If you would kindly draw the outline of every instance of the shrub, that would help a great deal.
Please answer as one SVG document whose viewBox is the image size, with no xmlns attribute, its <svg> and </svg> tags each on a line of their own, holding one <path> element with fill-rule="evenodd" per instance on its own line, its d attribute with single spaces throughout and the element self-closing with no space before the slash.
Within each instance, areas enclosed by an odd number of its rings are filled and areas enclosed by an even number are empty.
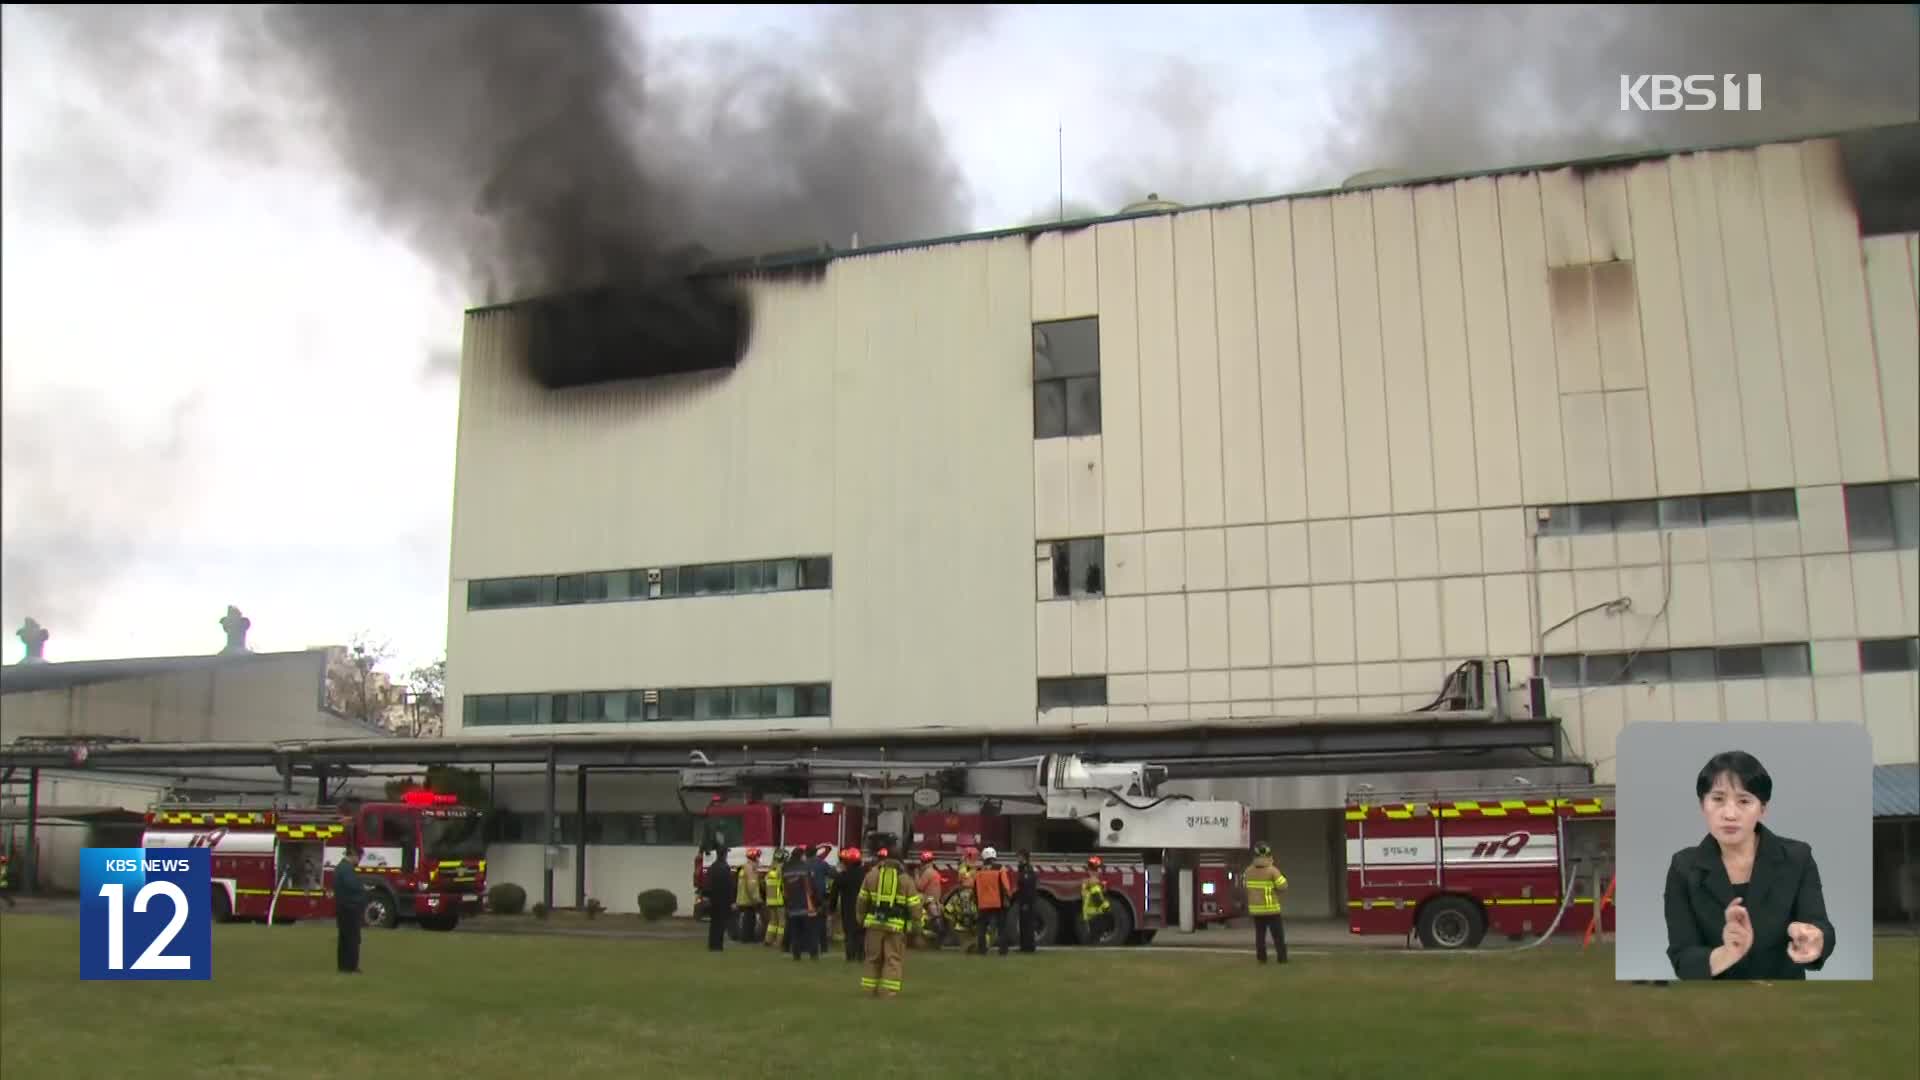
<svg viewBox="0 0 1920 1080">
<path fill-rule="evenodd" d="M 494 886 L 488 891 L 488 907 L 493 913 L 505 915 L 518 915 L 526 911 L 527 897 L 525 889 L 516 884 L 502 883 Z"/>
<path fill-rule="evenodd" d="M 591 919 L 595 918 L 606 910 L 605 905 L 595 898 L 589 898 L 585 910 L 588 918 Z"/>
<path fill-rule="evenodd" d="M 543 902 L 535 902 L 531 908 L 531 912 L 535 918 L 544 920 L 548 914 L 548 906 Z"/>
<path fill-rule="evenodd" d="M 638 909 L 645 919 L 652 921 L 671 916 L 677 909 L 677 898 L 671 891 L 663 889 L 651 889 L 640 893 L 637 898 Z"/>
</svg>

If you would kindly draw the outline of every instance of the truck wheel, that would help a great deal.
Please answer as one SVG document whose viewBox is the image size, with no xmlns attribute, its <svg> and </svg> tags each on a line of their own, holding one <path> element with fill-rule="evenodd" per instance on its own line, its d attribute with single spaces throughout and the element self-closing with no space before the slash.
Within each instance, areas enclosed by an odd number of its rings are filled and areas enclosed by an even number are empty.
<svg viewBox="0 0 1920 1080">
<path fill-rule="evenodd" d="M 1036 947 L 1051 947 L 1060 941 L 1063 918 L 1061 909 L 1051 900 L 1043 896 L 1034 901 L 1034 940 Z M 1019 913 L 1016 907 L 1009 920 L 1009 932 L 1018 940 L 1018 923 Z"/>
<path fill-rule="evenodd" d="M 232 921 L 231 903 L 225 888 L 217 885 L 212 888 L 212 904 L 211 908 L 212 920 L 217 923 L 227 923 Z"/>
<path fill-rule="evenodd" d="M 431 915 L 421 917 L 419 921 L 422 928 L 426 930 L 440 932 L 450 932 L 456 928 L 460 919 L 456 912 L 447 914 Z"/>
<path fill-rule="evenodd" d="M 1449 896 L 1434 900 L 1421 910 L 1417 925 L 1417 933 L 1424 947 L 1432 949 L 1454 950 L 1478 947 L 1486 931 L 1484 914 L 1478 905 L 1462 897 Z"/>
<path fill-rule="evenodd" d="M 384 887 L 376 887 L 370 891 L 368 902 L 364 912 L 364 925 L 371 927 L 380 927 L 390 929 L 397 927 L 399 921 L 397 900 L 390 890 Z"/>
<path fill-rule="evenodd" d="M 1096 937 L 1084 917 L 1076 917 L 1079 942 L 1089 945 L 1110 946 L 1125 944 L 1131 938 L 1134 928 L 1134 919 L 1130 908 L 1124 900 L 1112 899 L 1106 932 Z"/>
</svg>

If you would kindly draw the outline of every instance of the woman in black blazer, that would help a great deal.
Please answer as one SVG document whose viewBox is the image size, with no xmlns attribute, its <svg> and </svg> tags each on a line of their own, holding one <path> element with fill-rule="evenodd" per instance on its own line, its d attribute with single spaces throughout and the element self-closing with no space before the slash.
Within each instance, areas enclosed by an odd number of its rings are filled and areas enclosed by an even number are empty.
<svg viewBox="0 0 1920 1080">
<path fill-rule="evenodd" d="M 1711 758 L 1698 774 L 1695 788 L 1709 832 L 1700 843 L 1673 854 L 1664 888 L 1670 962 L 1679 979 L 1751 979 L 1804 980 L 1806 970 L 1820 970 L 1836 946 L 1835 930 L 1827 915 L 1818 867 L 1808 844 L 1780 836 L 1760 823 L 1772 794 L 1772 780 L 1758 759 L 1734 750 Z"/>
</svg>

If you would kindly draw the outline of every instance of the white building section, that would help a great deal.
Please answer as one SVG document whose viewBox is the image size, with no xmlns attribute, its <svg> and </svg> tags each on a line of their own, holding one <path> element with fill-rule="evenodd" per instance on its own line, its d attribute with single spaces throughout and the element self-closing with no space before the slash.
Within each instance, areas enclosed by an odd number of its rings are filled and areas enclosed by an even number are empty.
<svg viewBox="0 0 1920 1080">
<path fill-rule="evenodd" d="M 1912 125 L 1877 132 L 1413 181 L 1210 207 L 1161 206 L 1088 224 L 846 252 L 743 282 L 755 312 L 752 344 L 735 369 L 547 391 L 522 373 L 531 338 L 522 307 L 470 312 L 463 351 L 449 606 L 448 732 L 744 731 L 943 726 L 1106 730 L 1230 716 L 1322 723 L 1424 707 L 1464 659 L 1508 660 L 1517 685 L 1542 674 L 1571 759 L 1613 783 L 1616 738 L 1626 723 L 1763 719 L 1864 725 L 1880 765 L 1920 759 L 1920 223 L 1863 213 L 1853 144 L 1878 139 L 1896 163 L 1917 138 Z M 664 846 L 639 816 L 683 812 L 640 779 L 594 776 L 592 800 L 621 801 L 623 841 L 589 841 L 589 888 L 616 898 L 654 876 L 685 892 L 685 838 Z M 1336 785 L 1284 778 L 1184 783 L 1194 798 L 1244 799 L 1272 841 L 1298 863 L 1337 860 Z M 534 849 L 493 860 L 504 875 L 542 871 Z"/>
</svg>

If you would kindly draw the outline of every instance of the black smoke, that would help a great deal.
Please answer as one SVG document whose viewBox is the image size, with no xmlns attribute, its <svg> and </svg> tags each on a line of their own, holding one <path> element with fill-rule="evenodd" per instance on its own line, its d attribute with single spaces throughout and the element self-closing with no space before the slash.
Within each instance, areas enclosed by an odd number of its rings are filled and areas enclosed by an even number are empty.
<svg viewBox="0 0 1920 1080">
<path fill-rule="evenodd" d="M 319 102 L 322 131 L 344 164 L 364 208 L 453 274 L 479 305 L 512 300 L 531 308 L 530 374 L 549 388 L 733 365 L 749 341 L 752 314 L 741 290 L 727 279 L 695 274 L 706 261 L 792 247 L 882 242 L 962 229 L 969 222 L 967 194 L 919 86 L 932 54 L 986 19 L 971 9 L 850 10 L 833 13 L 815 42 L 781 40 L 761 52 L 663 45 L 647 36 L 642 17 L 624 9 L 577 5 L 443 7 L 286 5 L 260 11 L 251 26 L 260 70 L 288 62 L 295 81 Z"/>
</svg>

